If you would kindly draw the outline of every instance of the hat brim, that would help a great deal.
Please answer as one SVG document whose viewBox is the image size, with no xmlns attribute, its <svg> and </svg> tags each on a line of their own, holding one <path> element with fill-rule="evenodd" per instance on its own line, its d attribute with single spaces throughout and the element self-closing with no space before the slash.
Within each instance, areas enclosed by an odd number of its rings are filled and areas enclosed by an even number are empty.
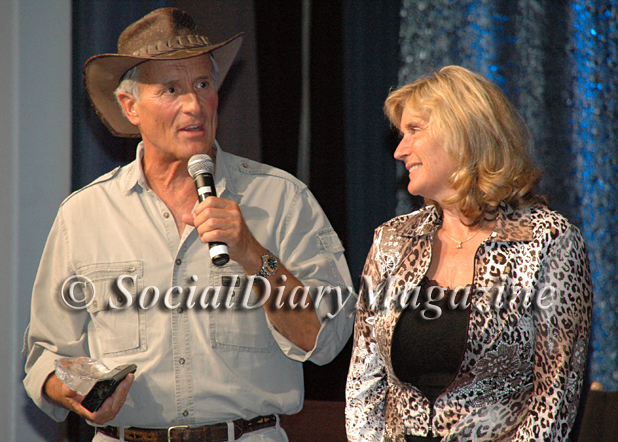
<svg viewBox="0 0 618 442">
<path fill-rule="evenodd" d="M 117 101 L 114 93 L 122 77 L 128 70 L 145 61 L 154 60 L 186 59 L 202 55 L 211 52 L 219 68 L 218 87 L 222 84 L 241 46 L 244 34 L 240 33 L 228 40 L 219 44 L 179 50 L 151 57 L 141 57 L 116 54 L 103 54 L 92 57 L 87 61 L 84 67 L 84 83 L 87 94 L 98 115 L 107 128 L 117 137 L 140 137 L 139 129 L 128 121 Z"/>
</svg>

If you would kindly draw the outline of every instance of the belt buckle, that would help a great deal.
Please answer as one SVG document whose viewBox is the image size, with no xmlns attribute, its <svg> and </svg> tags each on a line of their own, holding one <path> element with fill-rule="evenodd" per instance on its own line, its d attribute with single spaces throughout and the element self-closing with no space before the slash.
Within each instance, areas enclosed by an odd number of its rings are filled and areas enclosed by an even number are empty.
<svg viewBox="0 0 618 442">
<path fill-rule="evenodd" d="M 168 428 L 167 433 L 167 440 L 168 442 L 172 442 L 172 432 L 173 430 L 186 429 L 190 428 L 189 425 L 175 425 L 177 426 L 172 426 Z"/>
</svg>

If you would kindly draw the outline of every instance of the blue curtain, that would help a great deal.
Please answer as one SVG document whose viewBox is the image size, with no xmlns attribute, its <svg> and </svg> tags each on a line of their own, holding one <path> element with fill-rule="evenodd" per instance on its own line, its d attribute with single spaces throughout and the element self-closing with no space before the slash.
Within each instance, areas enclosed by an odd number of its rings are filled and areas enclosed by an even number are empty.
<svg viewBox="0 0 618 442">
<path fill-rule="evenodd" d="M 83 65 L 92 56 L 104 53 L 117 53 L 117 38 L 127 26 L 153 10 L 158 8 L 172 6 L 172 0 L 143 0 L 129 2 L 125 0 L 94 0 L 90 1 L 72 0 L 73 16 L 73 116 L 72 189 L 77 190 L 115 167 L 126 164 L 135 158 L 135 150 L 138 140 L 114 137 L 100 121 L 86 96 L 83 84 Z"/>
<path fill-rule="evenodd" d="M 534 140 L 533 157 L 544 172 L 543 191 L 550 197 L 551 206 L 566 216 L 581 229 L 586 239 L 590 258 L 594 290 L 593 327 L 589 371 L 590 380 L 603 382 L 606 389 L 618 390 L 618 297 L 612 291 L 618 282 L 616 238 L 618 231 L 618 153 L 616 139 L 618 135 L 618 33 L 618 2 L 595 0 L 578 1 L 490 0 L 402 0 L 400 42 L 402 64 L 399 73 L 399 84 L 405 84 L 443 65 L 458 64 L 487 76 L 506 92 L 528 124 Z M 403 186 L 397 193 L 397 213 L 405 213 L 413 207 Z"/>
<path fill-rule="evenodd" d="M 398 65 L 398 32 L 400 21 L 401 4 L 399 0 L 379 1 L 344 0 L 344 73 L 346 198 L 348 243 L 346 253 L 354 284 L 358 288 L 363 266 L 372 242 L 374 229 L 395 216 L 395 161 L 392 156 L 397 143 L 396 135 L 390 128 L 382 110 L 383 103 L 390 89 L 397 85 Z"/>
</svg>

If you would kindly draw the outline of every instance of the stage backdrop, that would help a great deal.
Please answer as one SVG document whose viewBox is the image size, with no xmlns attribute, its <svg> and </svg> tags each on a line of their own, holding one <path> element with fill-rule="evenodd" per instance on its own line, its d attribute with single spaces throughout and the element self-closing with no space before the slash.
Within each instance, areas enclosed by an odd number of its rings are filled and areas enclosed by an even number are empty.
<svg viewBox="0 0 618 442">
<path fill-rule="evenodd" d="M 588 379 L 602 382 L 607 390 L 618 390 L 618 299 L 614 292 L 618 282 L 616 236 L 618 232 L 618 153 L 616 139 L 618 132 L 618 31 L 618 2 L 605 0 L 566 1 L 506 0 L 402 0 L 400 42 L 402 63 L 399 73 L 399 84 L 405 84 L 428 72 L 445 65 L 458 64 L 487 76 L 505 91 L 529 125 L 534 141 L 533 156 L 544 172 L 543 190 L 550 196 L 552 207 L 566 216 L 581 229 L 586 239 L 590 259 L 594 291 L 593 330 Z M 397 213 L 404 213 L 413 208 L 403 186 L 397 195 Z"/>
<path fill-rule="evenodd" d="M 611 291 L 617 252 L 611 241 L 617 228 L 611 224 L 617 215 L 615 135 L 618 124 L 615 83 L 618 59 L 616 33 L 617 1 L 593 2 L 514 0 L 400 0 L 384 2 L 349 0 L 313 3 L 312 56 L 312 188 L 346 245 L 346 252 L 355 284 L 359 281 L 363 262 L 370 246 L 373 229 L 396 214 L 412 209 L 404 186 L 395 199 L 396 173 L 392 152 L 397 143 L 395 131 L 391 131 L 380 109 L 389 89 L 446 64 L 458 63 L 488 76 L 504 89 L 527 121 L 535 140 L 534 157 L 545 172 L 544 188 L 553 201 L 552 206 L 571 219 L 584 232 L 590 254 L 595 292 L 591 378 L 602 381 L 608 389 L 618 390 L 618 326 L 615 315 L 618 302 Z M 248 35 L 240 58 L 242 75 L 259 75 L 259 99 L 245 99 L 260 120 L 259 131 L 253 123 L 232 132 L 253 137 L 224 143 L 228 147 L 251 150 L 242 153 L 295 173 L 299 99 L 300 8 L 296 2 L 272 1 L 255 4 L 256 35 L 249 25 L 230 24 L 231 34 L 243 29 Z M 94 115 L 83 93 L 81 69 L 88 56 L 103 52 L 114 52 L 117 34 L 127 25 L 155 7 L 179 5 L 199 14 L 202 3 L 170 0 L 85 2 L 74 0 L 74 49 L 73 188 L 77 189 L 108 170 L 133 159 L 136 140 L 125 141 L 112 137 Z M 349 352 L 344 352 L 338 375 L 328 377 L 339 379 L 334 396 L 341 396 Z M 250 48 L 254 48 L 260 61 L 255 68 Z M 223 0 L 208 2 L 209 7 L 228 4 Z M 208 21 L 198 25 L 209 33 Z"/>
</svg>

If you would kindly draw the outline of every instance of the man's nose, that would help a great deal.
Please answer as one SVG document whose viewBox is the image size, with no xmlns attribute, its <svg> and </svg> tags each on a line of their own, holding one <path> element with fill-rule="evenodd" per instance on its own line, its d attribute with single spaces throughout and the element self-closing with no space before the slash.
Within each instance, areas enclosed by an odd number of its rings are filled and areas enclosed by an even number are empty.
<svg viewBox="0 0 618 442">
<path fill-rule="evenodd" d="M 185 112 L 192 113 L 200 113 L 203 107 L 196 93 L 194 92 L 189 92 L 183 95 L 183 108 Z"/>
</svg>

